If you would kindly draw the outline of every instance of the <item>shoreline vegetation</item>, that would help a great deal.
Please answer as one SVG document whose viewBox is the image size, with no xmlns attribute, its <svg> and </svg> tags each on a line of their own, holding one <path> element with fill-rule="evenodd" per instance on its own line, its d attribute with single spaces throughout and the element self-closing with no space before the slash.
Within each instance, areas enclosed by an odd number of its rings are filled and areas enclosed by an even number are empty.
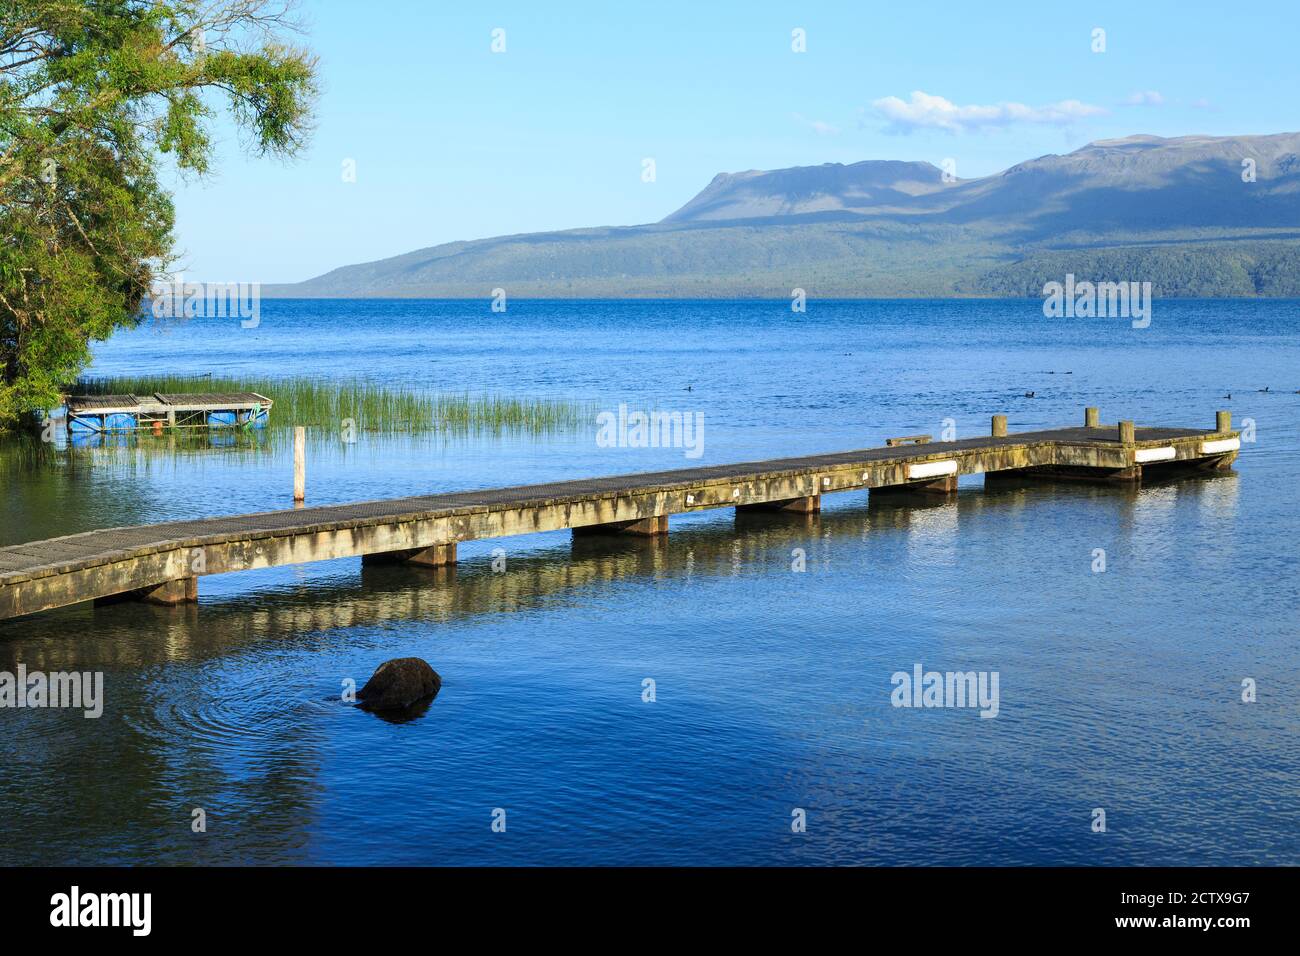
<svg viewBox="0 0 1300 956">
<path fill-rule="evenodd" d="M 274 401 L 268 424 L 269 431 L 283 431 L 299 426 L 340 430 L 350 421 L 356 433 L 547 433 L 572 431 L 591 426 L 596 413 L 596 402 L 511 396 L 492 393 L 446 392 L 398 389 L 357 380 L 334 380 L 301 376 L 283 378 L 194 375 L 157 375 L 149 376 L 85 376 L 69 388 L 69 395 L 151 395 L 156 393 L 258 392 Z"/>
</svg>

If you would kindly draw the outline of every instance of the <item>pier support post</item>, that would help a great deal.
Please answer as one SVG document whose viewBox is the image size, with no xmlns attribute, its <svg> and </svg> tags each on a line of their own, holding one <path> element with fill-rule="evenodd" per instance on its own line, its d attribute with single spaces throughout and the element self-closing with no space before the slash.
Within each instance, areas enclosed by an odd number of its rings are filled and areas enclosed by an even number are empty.
<svg viewBox="0 0 1300 956">
<path fill-rule="evenodd" d="M 574 536 L 625 534 L 650 537 L 668 534 L 668 515 L 659 515 L 636 520 L 598 524 L 572 528 Z"/>
<path fill-rule="evenodd" d="M 918 486 L 908 486 L 915 490 L 930 494 L 948 495 L 958 493 L 958 475 L 950 475 L 932 481 L 926 482 Z"/>
<path fill-rule="evenodd" d="M 1135 441 L 1135 426 L 1133 421 L 1129 420 L 1119 421 L 1118 428 L 1118 439 L 1121 444 L 1133 444 Z"/>
<path fill-rule="evenodd" d="M 1226 410 L 1220 410 L 1216 412 L 1216 431 L 1221 433 L 1231 431 L 1232 427 L 1231 418 L 1231 412 Z"/>
<path fill-rule="evenodd" d="M 1007 437 L 1007 416 L 1000 414 L 992 416 L 991 437 Z"/>
<path fill-rule="evenodd" d="M 1099 407 L 1085 407 L 1085 427 L 1090 428 L 1096 428 L 1100 426 Z"/>
<path fill-rule="evenodd" d="M 442 567 L 455 564 L 457 559 L 457 546 L 456 541 L 424 548 L 372 553 L 361 556 L 363 564 L 410 564 L 431 567 Z"/>
<path fill-rule="evenodd" d="M 801 514 L 815 514 L 821 511 L 820 494 L 774 501 L 740 505 L 735 506 L 737 511 L 748 511 L 785 512 Z"/>
<path fill-rule="evenodd" d="M 94 599 L 93 605 L 97 607 L 132 601 L 167 606 L 175 606 L 180 604 L 196 602 L 198 598 L 198 577 L 187 577 L 156 585 Z"/>
<path fill-rule="evenodd" d="M 984 477 L 986 487 L 1002 482 L 1027 481 L 1054 481 L 1109 485 L 1135 485 L 1141 483 L 1143 466 L 1138 463 L 1126 468 L 1114 468 L 1079 466 L 1042 466 L 986 473 Z"/>
<path fill-rule="evenodd" d="M 296 504 L 305 502 L 305 426 L 296 426 L 294 430 L 294 500 Z"/>
<path fill-rule="evenodd" d="M 958 475 L 948 475 L 936 479 L 925 481 L 914 481 L 902 484 L 877 487 L 870 489 L 869 495 L 909 494 L 948 495 L 956 494 L 958 490 Z"/>
</svg>

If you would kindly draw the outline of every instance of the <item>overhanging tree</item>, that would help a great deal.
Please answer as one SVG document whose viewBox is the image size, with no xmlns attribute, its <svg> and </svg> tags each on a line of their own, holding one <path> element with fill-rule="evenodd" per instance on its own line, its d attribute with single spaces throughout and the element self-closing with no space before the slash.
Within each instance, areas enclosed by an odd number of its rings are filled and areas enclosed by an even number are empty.
<svg viewBox="0 0 1300 956">
<path fill-rule="evenodd" d="M 154 277 L 172 261 L 174 213 L 171 198 L 158 179 L 167 153 L 177 169 L 202 176 L 209 170 L 212 125 L 221 110 L 231 113 L 254 153 L 288 155 L 298 151 L 308 133 L 315 96 L 316 58 L 282 38 L 296 29 L 285 6 L 270 0 L 0 0 L 0 429 L 15 424 L 25 412 L 57 406 L 61 390 L 90 362 L 90 343 L 136 322 Z"/>
</svg>

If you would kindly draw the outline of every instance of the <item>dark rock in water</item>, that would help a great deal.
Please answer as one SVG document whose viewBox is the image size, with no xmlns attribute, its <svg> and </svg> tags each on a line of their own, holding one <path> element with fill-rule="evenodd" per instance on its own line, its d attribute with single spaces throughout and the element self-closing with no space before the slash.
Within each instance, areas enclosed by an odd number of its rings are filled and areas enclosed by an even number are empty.
<svg viewBox="0 0 1300 956">
<path fill-rule="evenodd" d="M 437 695 L 441 686 L 441 678 L 426 661 L 418 658 L 402 658 L 388 661 L 380 665 L 366 684 L 356 695 L 361 706 L 369 710 L 396 710 L 408 708 L 421 701 L 430 700 Z"/>
</svg>

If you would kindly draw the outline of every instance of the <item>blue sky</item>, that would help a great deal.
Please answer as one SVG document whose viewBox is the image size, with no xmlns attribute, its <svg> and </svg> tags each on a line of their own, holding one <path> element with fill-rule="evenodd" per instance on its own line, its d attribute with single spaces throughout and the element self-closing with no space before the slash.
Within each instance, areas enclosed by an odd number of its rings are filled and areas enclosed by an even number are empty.
<svg viewBox="0 0 1300 956">
<path fill-rule="evenodd" d="M 1095 139 L 1133 134 L 1259 134 L 1298 130 L 1300 6 L 1294 3 L 1151 2 L 1001 3 L 680 3 L 445 3 L 434 0 L 302 0 L 305 42 L 320 56 L 322 95 L 311 149 L 291 163 L 246 158 L 232 129 L 220 126 L 213 176 L 201 181 L 176 181 L 179 244 L 187 277 L 215 281 L 297 281 L 338 266 L 390 256 L 443 242 L 521 232 L 657 221 L 696 194 L 717 172 L 878 159 L 955 160 L 959 177 L 982 176 L 1036 155 L 1068 151 Z M 792 30 L 806 30 L 806 53 L 792 51 Z M 505 30 L 505 53 L 492 53 L 492 30 Z M 1094 28 L 1105 29 L 1105 53 L 1092 52 Z M 355 160 L 356 182 L 343 182 L 343 160 Z M 641 178 L 645 158 L 655 159 L 655 182 Z"/>
</svg>

